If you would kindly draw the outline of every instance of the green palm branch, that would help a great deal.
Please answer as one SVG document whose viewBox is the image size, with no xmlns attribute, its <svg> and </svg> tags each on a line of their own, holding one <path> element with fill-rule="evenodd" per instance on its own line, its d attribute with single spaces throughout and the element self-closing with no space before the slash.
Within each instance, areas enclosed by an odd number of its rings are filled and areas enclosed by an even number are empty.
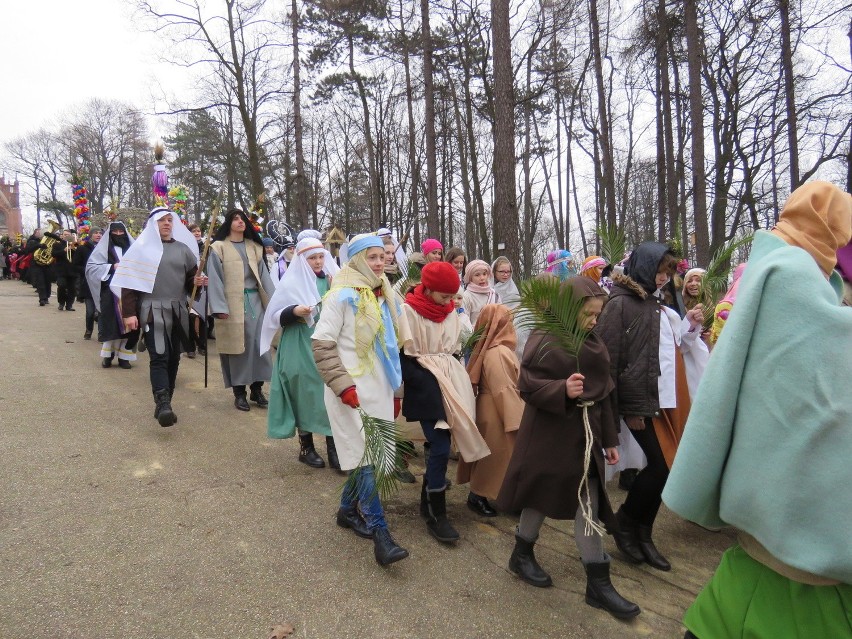
<svg viewBox="0 0 852 639">
<path fill-rule="evenodd" d="M 366 466 L 373 466 L 376 489 L 381 498 L 387 498 L 396 492 L 399 487 L 397 472 L 404 468 L 404 456 L 414 456 L 413 444 L 403 439 L 397 425 L 394 421 L 378 418 L 371 415 L 359 407 L 365 441 L 364 455 L 359 463 L 359 469 Z M 344 490 L 357 481 L 358 469 L 348 477 Z"/>
<path fill-rule="evenodd" d="M 582 314 L 584 298 L 576 296 L 571 286 L 565 286 L 556 278 L 537 278 L 520 283 L 520 304 L 516 311 L 516 320 L 519 327 L 534 331 L 542 331 L 551 337 L 555 345 L 574 358 L 578 358 L 581 349 L 590 332 L 583 327 Z M 542 358 L 547 353 L 541 353 Z"/>
<path fill-rule="evenodd" d="M 709 329 L 712 325 L 715 307 L 724 296 L 728 288 L 728 282 L 730 274 L 733 269 L 732 258 L 736 251 L 752 242 L 754 235 L 750 233 L 743 237 L 735 238 L 718 248 L 707 267 L 706 272 L 702 278 L 698 298 L 704 309 L 704 329 Z"/>
<path fill-rule="evenodd" d="M 471 355 L 477 344 L 486 332 L 486 325 L 484 325 L 469 334 L 461 343 L 461 352 L 466 359 Z"/>
<path fill-rule="evenodd" d="M 407 272 L 401 279 L 394 284 L 393 288 L 397 295 L 404 298 L 408 290 L 413 286 L 420 283 L 421 277 L 420 270 L 417 265 L 412 262 L 409 262 Z"/>
<path fill-rule="evenodd" d="M 599 226 L 597 232 L 601 247 L 601 256 L 606 260 L 608 264 L 618 264 L 623 258 L 627 250 L 627 239 L 623 230 L 611 225 L 609 226 Z"/>
</svg>

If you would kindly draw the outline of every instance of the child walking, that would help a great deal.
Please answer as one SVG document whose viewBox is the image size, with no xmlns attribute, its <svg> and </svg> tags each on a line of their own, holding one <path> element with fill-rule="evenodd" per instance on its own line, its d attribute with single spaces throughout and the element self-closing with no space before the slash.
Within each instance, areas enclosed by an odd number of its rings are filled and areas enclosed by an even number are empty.
<svg viewBox="0 0 852 639">
<path fill-rule="evenodd" d="M 509 560 L 509 570 L 531 585 L 545 587 L 552 585 L 552 579 L 537 562 L 533 550 L 545 517 L 574 520 L 575 539 L 587 577 L 585 603 L 623 619 L 634 617 L 640 613 L 639 607 L 621 596 L 612 585 L 610 578 L 610 556 L 604 552 L 600 521 L 609 529 L 616 524 L 604 483 L 604 464 L 617 462 L 617 424 L 611 403 L 614 386 L 609 373 L 610 364 L 606 346 L 595 334 L 589 334 L 576 359 L 556 346 L 554 338 L 534 330 L 525 348 L 518 385 L 522 396 L 527 402 L 514 451 L 497 502 L 500 508 L 509 512 L 521 510 L 515 548 Z M 585 300 L 580 313 L 585 330 L 593 329 L 607 296 L 592 279 L 580 276 L 566 280 L 562 286 L 570 286 L 575 295 Z"/>
<path fill-rule="evenodd" d="M 353 472 L 342 494 L 337 517 L 338 526 L 351 528 L 359 537 L 373 537 L 375 560 L 381 565 L 387 565 L 408 557 L 408 551 L 397 545 L 389 533 L 372 466 L 360 466 L 364 457 L 365 442 L 359 408 L 374 417 L 390 421 L 396 417 L 399 402 L 394 400 L 394 393 L 402 384 L 399 355 L 400 309 L 390 283 L 384 273 L 384 248 L 382 240 L 373 233 L 354 236 L 348 247 L 350 260 L 335 276 L 334 284 L 324 299 L 322 312 L 312 336 L 313 355 L 321 378 L 326 385 L 324 393 L 325 403 L 342 470 Z M 362 526 L 357 512 L 359 508 L 365 524 Z"/>
<path fill-rule="evenodd" d="M 325 462 L 315 450 L 313 434 L 325 437 L 330 467 L 336 469 L 340 467 L 324 401 L 324 385 L 314 362 L 311 341 L 323 297 L 331 285 L 331 277 L 326 268 L 325 248 L 318 238 L 306 238 L 297 243 L 293 259 L 271 299 L 266 311 L 260 337 L 260 350 L 262 354 L 268 352 L 278 329 L 282 331 L 273 367 L 269 401 L 268 436 L 274 438 L 292 438 L 298 429 L 300 445 L 299 461 L 313 468 L 325 468 Z"/>
<path fill-rule="evenodd" d="M 402 412 L 408 421 L 420 421 L 425 436 L 430 445 L 421 495 L 420 512 L 425 519 L 429 533 L 437 540 L 445 543 L 458 541 L 459 534 L 446 517 L 446 474 L 452 435 L 462 457 L 470 463 L 489 455 L 489 449 L 475 425 L 475 400 L 469 378 L 464 368 L 455 356 L 459 348 L 459 337 L 462 326 L 452 300 L 458 291 L 458 275 L 449 262 L 432 262 L 423 267 L 421 283 L 407 295 L 403 310 L 410 336 L 405 340 L 401 359 L 405 393 Z"/>
</svg>

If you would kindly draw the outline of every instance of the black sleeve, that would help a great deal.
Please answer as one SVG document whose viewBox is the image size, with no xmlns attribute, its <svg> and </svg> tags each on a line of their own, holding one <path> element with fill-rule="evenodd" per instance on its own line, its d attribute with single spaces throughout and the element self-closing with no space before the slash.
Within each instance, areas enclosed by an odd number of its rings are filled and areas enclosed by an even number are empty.
<svg viewBox="0 0 852 639">
<path fill-rule="evenodd" d="M 298 322 L 301 318 L 297 316 L 294 312 L 296 305 L 291 305 L 293 306 L 286 307 L 282 312 L 280 316 L 280 323 L 281 327 L 285 327 L 289 326 Z"/>
</svg>

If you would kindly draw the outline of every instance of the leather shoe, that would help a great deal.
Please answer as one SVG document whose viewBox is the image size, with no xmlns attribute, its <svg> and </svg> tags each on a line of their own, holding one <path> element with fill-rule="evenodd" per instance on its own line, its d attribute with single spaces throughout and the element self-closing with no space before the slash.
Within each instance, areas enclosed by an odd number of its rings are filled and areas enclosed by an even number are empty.
<svg viewBox="0 0 852 639">
<path fill-rule="evenodd" d="M 107 368 L 111 367 L 113 359 L 112 357 L 104 357 L 102 360 L 102 366 L 103 368 Z"/>
<path fill-rule="evenodd" d="M 245 395 L 236 395 L 234 401 L 234 405 L 238 410 L 246 412 L 251 410 Z"/>
<path fill-rule="evenodd" d="M 120 359 L 119 358 L 118 363 L 119 367 L 123 369 L 131 369 L 132 367 L 129 361 Z"/>
<path fill-rule="evenodd" d="M 671 564 L 657 549 L 652 539 L 652 526 L 638 525 L 638 544 L 642 554 L 646 563 L 652 567 L 662 571 L 671 571 Z"/>
<path fill-rule="evenodd" d="M 468 508 L 480 515 L 486 517 L 496 517 L 498 514 L 496 510 L 491 506 L 486 498 L 482 496 L 473 493 L 469 493 L 467 500 L 467 504 Z"/>
<path fill-rule="evenodd" d="M 341 508 L 337 511 L 336 518 L 337 525 L 343 528 L 349 528 L 354 532 L 356 536 L 367 539 L 372 539 L 373 535 L 366 523 L 356 509 L 348 511 Z"/>
<path fill-rule="evenodd" d="M 83 339 L 86 340 L 91 340 L 92 332 L 93 331 L 86 331 L 84 334 Z"/>
</svg>

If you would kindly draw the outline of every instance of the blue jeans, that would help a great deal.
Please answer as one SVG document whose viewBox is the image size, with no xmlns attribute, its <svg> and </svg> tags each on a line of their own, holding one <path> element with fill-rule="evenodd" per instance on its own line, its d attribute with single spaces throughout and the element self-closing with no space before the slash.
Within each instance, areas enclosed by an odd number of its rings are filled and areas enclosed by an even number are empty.
<svg viewBox="0 0 852 639">
<path fill-rule="evenodd" d="M 450 431 L 446 429 L 435 429 L 436 420 L 420 421 L 423 433 L 430 445 L 429 450 L 429 455 L 426 465 L 425 479 L 428 490 L 437 491 L 446 489 L 446 477 L 451 441 Z"/>
<path fill-rule="evenodd" d="M 344 486 L 340 504 L 341 509 L 352 512 L 359 504 L 362 515 L 369 529 L 387 528 L 384 512 L 375 483 L 374 471 L 372 466 L 363 466 L 353 470 Z"/>
</svg>

